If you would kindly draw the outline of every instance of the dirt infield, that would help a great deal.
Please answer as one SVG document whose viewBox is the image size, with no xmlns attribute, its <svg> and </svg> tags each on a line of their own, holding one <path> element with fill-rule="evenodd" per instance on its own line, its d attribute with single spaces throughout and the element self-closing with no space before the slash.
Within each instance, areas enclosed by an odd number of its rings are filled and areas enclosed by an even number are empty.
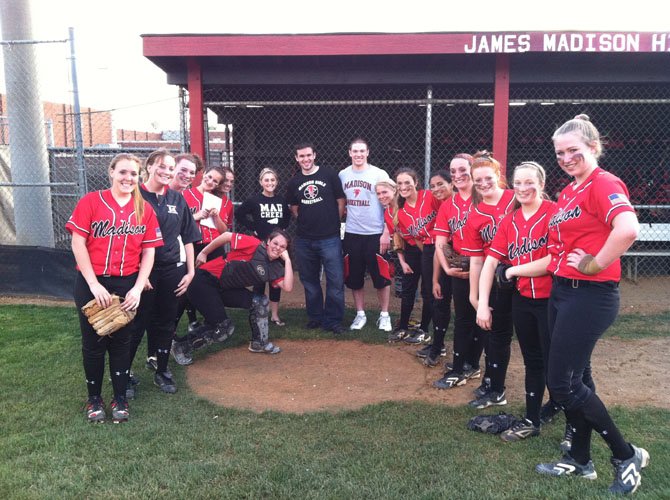
<svg viewBox="0 0 670 500">
<path fill-rule="evenodd" d="M 432 382 L 441 376 L 442 368 L 427 369 L 414 356 L 415 347 L 400 344 L 374 345 L 353 341 L 326 340 L 314 341 L 279 340 L 284 352 L 275 356 L 251 353 L 244 347 L 223 350 L 198 361 L 187 369 L 188 384 L 193 391 L 219 405 L 248 409 L 258 412 L 269 410 L 294 413 L 321 411 L 336 412 L 385 401 L 421 401 L 449 405 L 464 405 L 472 398 L 472 390 L 479 385 L 479 380 L 473 380 L 464 386 L 446 391 L 439 391 L 431 387 Z M 599 342 L 593 356 L 594 375 L 600 395 L 606 403 L 627 406 L 652 406 L 670 408 L 670 382 L 666 375 L 670 360 L 670 338 L 636 340 L 603 339 Z M 667 310 L 670 277 L 642 278 L 638 284 L 623 281 L 621 288 L 621 313 L 653 314 Z M 507 399 L 516 403 L 523 403 L 523 371 L 522 360 L 515 340 L 507 382 Z M 0 297 L 0 303 L 74 306 L 72 302 L 35 298 Z M 296 289 L 290 294 L 283 294 L 281 307 L 304 308 L 303 290 L 296 278 Z M 376 297 L 371 287 L 367 286 L 367 304 L 376 304 Z M 399 309 L 399 300 L 394 298 L 391 305 L 392 314 Z M 351 307 L 351 294 L 347 293 L 347 305 Z"/>
</svg>

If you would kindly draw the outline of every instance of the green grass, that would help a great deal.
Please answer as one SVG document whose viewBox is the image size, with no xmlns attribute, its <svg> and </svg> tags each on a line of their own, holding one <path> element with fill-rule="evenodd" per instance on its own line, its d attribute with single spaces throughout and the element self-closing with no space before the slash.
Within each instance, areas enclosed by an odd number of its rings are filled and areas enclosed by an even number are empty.
<svg viewBox="0 0 670 500">
<path fill-rule="evenodd" d="M 537 462 L 558 458 L 557 445 L 563 430 L 561 422 L 546 427 L 539 438 L 516 444 L 504 444 L 496 437 L 470 432 L 464 427 L 472 412 L 463 406 L 454 408 L 422 403 L 385 403 L 336 414 L 287 415 L 274 412 L 259 414 L 215 406 L 189 392 L 181 366 L 174 369 L 180 391 L 174 396 L 163 395 L 153 388 L 149 371 L 135 366 L 141 381 L 139 398 L 131 404 L 131 423 L 119 425 L 87 425 L 82 412 L 85 394 L 77 318 L 72 307 L 0 306 L 0 491 L 3 498 L 320 498 L 527 499 L 602 498 L 610 482 L 609 452 L 600 438 L 593 437 L 593 456 L 599 475 L 598 481 L 540 478 L 532 469 Z M 637 498 L 670 498 L 670 411 L 655 408 L 629 409 L 614 407 L 611 412 L 627 438 L 648 448 L 652 459 Z M 623 316 L 615 327 L 617 336 L 639 335 L 640 330 L 661 335 L 656 323 L 667 322 L 667 314 L 656 317 L 638 317 L 631 323 Z M 281 330 L 281 338 L 333 338 L 328 334 L 289 326 Z M 302 311 L 282 311 L 291 326 L 304 323 Z M 361 333 L 365 342 L 380 342 L 380 336 L 368 327 Z M 241 334 L 246 331 L 244 315 L 235 316 Z M 246 342 L 244 334 L 233 336 L 235 345 Z M 355 336 L 345 334 L 342 342 Z M 506 410 L 520 412 L 520 406 Z"/>
</svg>

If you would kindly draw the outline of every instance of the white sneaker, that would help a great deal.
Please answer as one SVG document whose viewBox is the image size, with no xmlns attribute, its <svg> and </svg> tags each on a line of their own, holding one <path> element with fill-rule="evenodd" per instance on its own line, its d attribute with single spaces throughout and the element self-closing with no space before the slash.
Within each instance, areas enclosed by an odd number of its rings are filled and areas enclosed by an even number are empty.
<svg viewBox="0 0 670 500">
<path fill-rule="evenodd" d="M 377 324 L 379 329 L 387 332 L 391 332 L 392 330 L 392 326 L 391 319 L 390 315 L 386 315 L 384 316 L 380 316 L 377 321 Z"/>
<path fill-rule="evenodd" d="M 364 315 L 357 314 L 350 327 L 350 330 L 361 330 L 365 325 L 367 321 L 367 317 Z"/>
</svg>

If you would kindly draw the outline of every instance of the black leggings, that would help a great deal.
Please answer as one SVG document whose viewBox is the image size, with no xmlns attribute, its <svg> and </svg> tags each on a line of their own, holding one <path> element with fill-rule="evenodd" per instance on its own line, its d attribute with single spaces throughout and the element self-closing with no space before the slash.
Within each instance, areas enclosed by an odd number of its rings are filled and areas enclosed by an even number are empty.
<svg viewBox="0 0 670 500">
<path fill-rule="evenodd" d="M 432 275 L 433 265 L 434 245 L 424 245 L 423 252 L 417 248 L 407 245 L 405 248 L 405 260 L 414 273 L 402 275 L 401 312 L 399 326 L 400 329 L 408 329 L 409 321 L 415 303 L 416 293 L 420 280 L 421 284 L 422 308 L 420 329 L 428 331 L 433 315 Z"/>
<path fill-rule="evenodd" d="M 545 361 L 549 344 L 547 308 L 548 299 L 534 299 L 522 296 L 515 290 L 512 300 L 512 314 L 514 326 L 520 347 L 525 367 L 526 416 L 535 426 L 540 426 L 540 412 L 545 389 Z"/>
<path fill-rule="evenodd" d="M 190 301 L 203 316 L 206 324 L 214 327 L 228 318 L 225 309 L 227 307 L 246 309 L 250 309 L 252 305 L 253 293 L 246 288 L 223 290 L 219 284 L 218 279 L 210 273 L 204 270 L 198 269 L 188 289 L 188 297 Z"/>
<path fill-rule="evenodd" d="M 153 288 L 143 292 L 135 323 L 136 327 L 132 338 L 131 351 L 131 365 L 146 330 L 150 349 L 155 351 L 157 358 L 158 372 L 162 373 L 167 370 L 170 348 L 175 329 L 175 319 L 177 315 L 179 299 L 175 294 L 175 290 L 186 272 L 186 265 L 174 266 L 154 267 L 150 275 L 149 280 Z"/>
<path fill-rule="evenodd" d="M 502 290 L 494 284 L 492 288 L 489 304 L 493 308 L 492 315 L 492 327 L 486 336 L 485 346 L 487 353 L 487 374 L 491 381 L 491 389 L 496 392 L 501 393 L 505 390 L 505 380 L 511 352 L 511 342 L 513 334 L 512 305 L 513 290 Z"/>
<path fill-rule="evenodd" d="M 467 362 L 475 369 L 479 368 L 481 355 L 484 348 L 484 342 L 485 336 L 483 332 L 476 324 L 476 313 L 469 300 L 469 280 L 451 277 L 451 284 L 454 306 L 454 334 L 453 349 L 454 353 L 453 362 L 453 370 L 458 373 L 463 372 L 463 365 Z"/>
<path fill-rule="evenodd" d="M 115 398 L 124 397 L 130 368 L 130 340 L 134 327 L 133 322 L 117 331 L 113 335 L 101 337 L 97 335 L 85 316 L 81 311 L 81 307 L 94 298 L 85 279 L 79 272 L 75 278 L 74 298 L 78 313 L 81 332 L 83 364 L 87 384 L 88 396 L 100 396 L 104 377 L 105 355 L 109 353 L 109 367 L 113 390 Z M 123 300 L 126 294 L 134 285 L 137 278 L 137 273 L 126 277 L 106 277 L 98 276 L 98 280 L 109 292 L 117 295 Z"/>
<path fill-rule="evenodd" d="M 442 294 L 442 299 L 434 299 L 433 321 L 434 331 L 433 341 L 430 355 L 435 360 L 444 346 L 444 340 L 451 318 L 451 301 L 452 297 L 451 280 L 443 271 L 440 271 L 439 282 Z"/>
<path fill-rule="evenodd" d="M 619 295 L 618 284 L 581 281 L 574 289 L 573 284 L 554 280 L 549 303 L 549 330 L 551 338 L 547 376 L 547 384 L 553 399 L 565 408 L 567 418 L 574 429 L 573 442 L 570 454 L 578 463 L 586 463 L 590 458 L 591 432 L 595 429 L 607 443 L 616 459 L 628 459 L 632 451 L 611 418 L 605 406 L 595 392 L 591 376 L 591 355 L 598 340 L 614 321 L 619 309 Z"/>
</svg>

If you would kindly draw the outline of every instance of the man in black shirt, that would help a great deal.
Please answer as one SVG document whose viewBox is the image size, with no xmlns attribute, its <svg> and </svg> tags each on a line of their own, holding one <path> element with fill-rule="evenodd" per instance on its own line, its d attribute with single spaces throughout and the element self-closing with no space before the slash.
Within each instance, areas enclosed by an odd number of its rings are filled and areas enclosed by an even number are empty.
<svg viewBox="0 0 670 500">
<path fill-rule="evenodd" d="M 342 322 L 344 311 L 344 279 L 342 250 L 340 234 L 340 223 L 345 209 L 346 197 L 337 173 L 328 168 L 320 167 L 315 164 L 316 155 L 313 144 L 302 143 L 295 146 L 295 157 L 302 170 L 288 182 L 286 198 L 292 212 L 297 218 L 297 237 L 295 241 L 295 249 L 299 270 L 299 276 L 305 290 L 306 307 L 309 319 L 308 328 L 322 328 L 337 334 L 343 332 Z M 322 267 L 326 277 L 326 290 L 325 303 L 320 281 L 320 275 Z"/>
</svg>

